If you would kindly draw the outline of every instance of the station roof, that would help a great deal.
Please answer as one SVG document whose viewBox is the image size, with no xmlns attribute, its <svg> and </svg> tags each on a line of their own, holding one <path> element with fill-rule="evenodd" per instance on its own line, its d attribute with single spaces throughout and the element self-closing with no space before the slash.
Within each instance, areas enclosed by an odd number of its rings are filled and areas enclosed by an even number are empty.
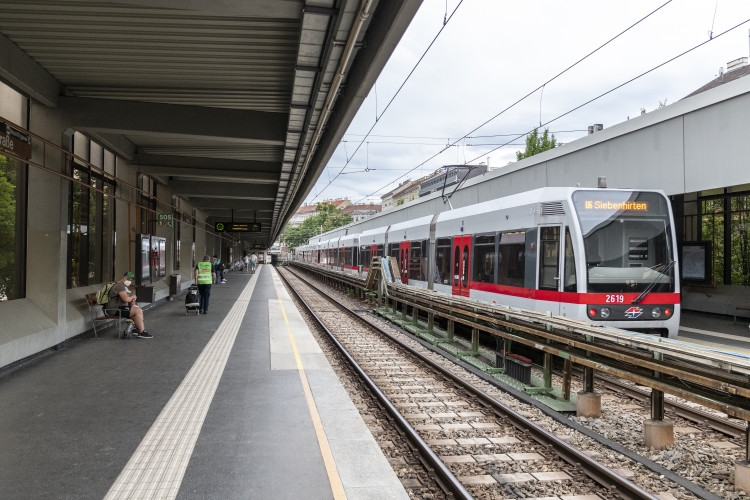
<svg viewBox="0 0 750 500">
<path fill-rule="evenodd" d="M 236 221 L 257 219 L 265 227 L 261 236 L 270 245 L 312 187 L 420 5 L 422 0 L 157 0 L 5 0 L 0 3 L 0 79 L 44 105 L 62 109 L 66 127 L 83 132 L 136 165 L 139 172 L 152 177 L 214 218 L 228 218 L 232 209 Z"/>
</svg>

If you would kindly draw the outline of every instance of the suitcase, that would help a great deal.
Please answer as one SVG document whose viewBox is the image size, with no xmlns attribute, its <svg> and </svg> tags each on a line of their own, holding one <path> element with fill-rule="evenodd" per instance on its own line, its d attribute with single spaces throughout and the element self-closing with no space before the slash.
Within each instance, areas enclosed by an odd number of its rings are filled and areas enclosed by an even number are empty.
<svg viewBox="0 0 750 500">
<path fill-rule="evenodd" d="M 196 285 L 192 285 L 189 289 L 185 299 L 186 316 L 190 312 L 194 312 L 199 315 L 200 299 L 200 295 L 198 289 Z"/>
</svg>

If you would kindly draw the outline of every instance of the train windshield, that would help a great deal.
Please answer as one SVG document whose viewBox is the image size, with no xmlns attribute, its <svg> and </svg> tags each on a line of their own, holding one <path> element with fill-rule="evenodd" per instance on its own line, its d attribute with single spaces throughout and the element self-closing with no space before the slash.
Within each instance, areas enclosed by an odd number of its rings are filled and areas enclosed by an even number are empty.
<svg viewBox="0 0 750 500">
<path fill-rule="evenodd" d="M 573 192 L 573 200 L 583 235 L 587 274 L 587 291 L 594 293 L 615 293 L 642 292 L 653 283 L 652 292 L 674 292 L 674 251 L 672 243 L 670 217 L 666 198 L 657 193 L 650 192 L 593 190 Z"/>
</svg>

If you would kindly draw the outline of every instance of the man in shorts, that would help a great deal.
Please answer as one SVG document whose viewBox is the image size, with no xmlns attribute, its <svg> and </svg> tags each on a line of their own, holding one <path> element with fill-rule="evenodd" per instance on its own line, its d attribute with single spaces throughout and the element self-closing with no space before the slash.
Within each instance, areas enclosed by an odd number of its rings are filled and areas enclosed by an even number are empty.
<svg viewBox="0 0 750 500">
<path fill-rule="evenodd" d="M 149 339 L 153 336 L 147 332 L 144 324 L 143 311 L 136 303 L 136 295 L 131 295 L 128 288 L 132 283 L 134 276 L 133 272 L 126 272 L 123 276 L 110 290 L 108 294 L 109 300 L 105 306 L 106 310 L 115 310 L 119 309 L 122 313 L 122 317 L 132 319 L 137 329 L 136 338 Z"/>
<path fill-rule="evenodd" d="M 255 271 L 258 263 L 258 258 L 254 251 L 250 259 L 250 263 L 252 271 L 253 275 Z"/>
</svg>

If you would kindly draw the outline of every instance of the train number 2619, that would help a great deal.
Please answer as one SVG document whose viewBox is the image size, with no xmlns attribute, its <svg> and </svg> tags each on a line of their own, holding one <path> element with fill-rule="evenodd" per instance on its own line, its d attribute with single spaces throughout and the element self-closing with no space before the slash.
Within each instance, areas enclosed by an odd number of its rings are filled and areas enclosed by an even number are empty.
<svg viewBox="0 0 750 500">
<path fill-rule="evenodd" d="M 624 295 L 611 294 L 607 294 L 606 297 L 606 303 L 624 303 Z"/>
</svg>

